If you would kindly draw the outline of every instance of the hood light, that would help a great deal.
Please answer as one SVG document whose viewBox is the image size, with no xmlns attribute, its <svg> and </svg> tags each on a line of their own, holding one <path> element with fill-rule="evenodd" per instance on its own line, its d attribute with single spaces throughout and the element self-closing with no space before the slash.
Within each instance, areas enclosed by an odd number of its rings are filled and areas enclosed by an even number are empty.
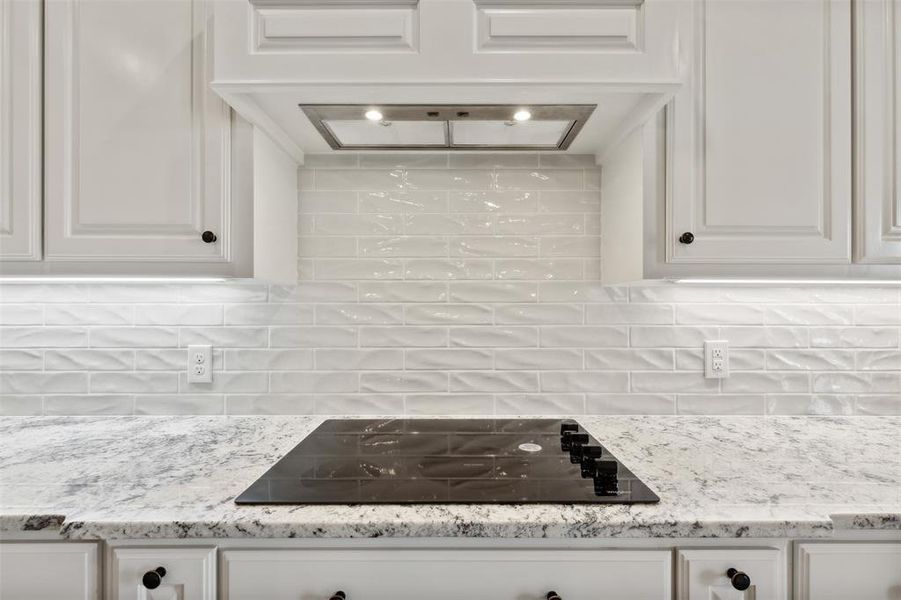
<svg viewBox="0 0 901 600">
<path fill-rule="evenodd" d="M 528 121 L 532 116 L 531 112 L 523 109 L 516 112 L 513 117 L 515 121 L 520 122 Z"/>
<path fill-rule="evenodd" d="M 383 119 L 383 115 L 380 111 L 373 109 L 366 111 L 365 116 L 368 120 L 375 121 L 380 121 Z"/>
</svg>

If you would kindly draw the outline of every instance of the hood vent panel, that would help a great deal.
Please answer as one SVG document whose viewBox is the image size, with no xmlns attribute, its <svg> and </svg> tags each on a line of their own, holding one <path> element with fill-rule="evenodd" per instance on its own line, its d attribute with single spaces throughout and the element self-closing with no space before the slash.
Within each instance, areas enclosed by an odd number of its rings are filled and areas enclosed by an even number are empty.
<svg viewBox="0 0 901 600">
<path fill-rule="evenodd" d="M 489 150 L 493 151 L 540 150 L 567 150 L 597 105 L 371 105 L 299 105 L 304 113 L 330 146 L 336 150 Z M 381 116 L 376 119 L 366 118 L 368 113 Z"/>
</svg>

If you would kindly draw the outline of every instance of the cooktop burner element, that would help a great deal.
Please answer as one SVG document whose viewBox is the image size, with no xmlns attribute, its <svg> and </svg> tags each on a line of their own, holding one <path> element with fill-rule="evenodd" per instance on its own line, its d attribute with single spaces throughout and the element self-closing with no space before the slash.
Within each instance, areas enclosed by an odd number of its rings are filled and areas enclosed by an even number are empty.
<svg viewBox="0 0 901 600">
<path fill-rule="evenodd" d="M 235 499 L 237 504 L 284 504 L 551 503 L 656 503 L 660 499 L 604 447 L 574 421 L 549 419 L 399 419 L 379 420 L 327 420 Z"/>
</svg>

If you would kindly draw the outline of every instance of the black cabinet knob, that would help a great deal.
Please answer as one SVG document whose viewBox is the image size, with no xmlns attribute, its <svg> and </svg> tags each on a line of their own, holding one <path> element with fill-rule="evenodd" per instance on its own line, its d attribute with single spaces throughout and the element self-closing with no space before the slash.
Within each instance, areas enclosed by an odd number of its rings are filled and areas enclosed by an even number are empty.
<svg viewBox="0 0 901 600">
<path fill-rule="evenodd" d="M 211 231 L 207 230 L 202 233 L 201 238 L 203 242 L 207 244 L 216 242 L 218 238 L 217 238 L 216 234 Z"/>
<path fill-rule="evenodd" d="M 690 244 L 694 242 L 695 237 L 693 233 L 689 232 L 683 232 L 679 238 L 679 242 L 683 244 Z"/>
<path fill-rule="evenodd" d="M 145 573 L 142 578 L 142 583 L 145 588 L 151 590 L 158 588 L 161 585 L 162 579 L 166 574 L 166 569 L 161 566 L 153 570 Z"/>
<path fill-rule="evenodd" d="M 346 596 L 345 592 L 341 591 L 336 591 L 331 597 L 329 600 L 346 600 Z"/>
<path fill-rule="evenodd" d="M 562 600 L 562 599 L 558 594 L 557 592 L 553 591 L 548 591 L 546 595 L 546 600 Z"/>
<path fill-rule="evenodd" d="M 729 568 L 726 573 L 727 577 L 729 578 L 734 589 L 741 591 L 747 590 L 750 587 L 751 583 L 750 577 L 745 573 L 733 568 Z"/>
</svg>

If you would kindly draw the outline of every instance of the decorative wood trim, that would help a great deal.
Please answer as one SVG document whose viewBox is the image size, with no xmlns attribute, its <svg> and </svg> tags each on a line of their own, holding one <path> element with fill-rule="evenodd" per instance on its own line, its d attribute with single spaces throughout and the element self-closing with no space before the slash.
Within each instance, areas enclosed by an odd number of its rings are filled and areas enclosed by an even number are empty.
<svg viewBox="0 0 901 600">
<path fill-rule="evenodd" d="M 419 21 L 418 2 L 371 2 L 360 4 L 306 1 L 299 3 L 281 3 L 273 2 L 257 3 L 253 9 L 251 25 L 251 45 L 255 53 L 276 52 L 303 53 L 330 52 L 417 52 L 419 37 Z"/>
<path fill-rule="evenodd" d="M 901 264 L 901 153 L 901 65 L 899 61 L 901 38 L 897 29 L 901 24 L 901 7 L 894 0 L 869 0 L 855 3 L 855 120 L 854 257 L 857 262 L 879 264 Z"/>
<path fill-rule="evenodd" d="M 42 2 L 0 2 L 0 261 L 38 261 L 42 255 L 42 39 L 41 22 Z"/>
<path fill-rule="evenodd" d="M 489 0 L 476 0 L 476 52 L 599 52 L 639 52 L 643 48 L 644 18 L 641 2 L 565 2 L 559 3 L 505 0 L 500 2 Z"/>
</svg>

